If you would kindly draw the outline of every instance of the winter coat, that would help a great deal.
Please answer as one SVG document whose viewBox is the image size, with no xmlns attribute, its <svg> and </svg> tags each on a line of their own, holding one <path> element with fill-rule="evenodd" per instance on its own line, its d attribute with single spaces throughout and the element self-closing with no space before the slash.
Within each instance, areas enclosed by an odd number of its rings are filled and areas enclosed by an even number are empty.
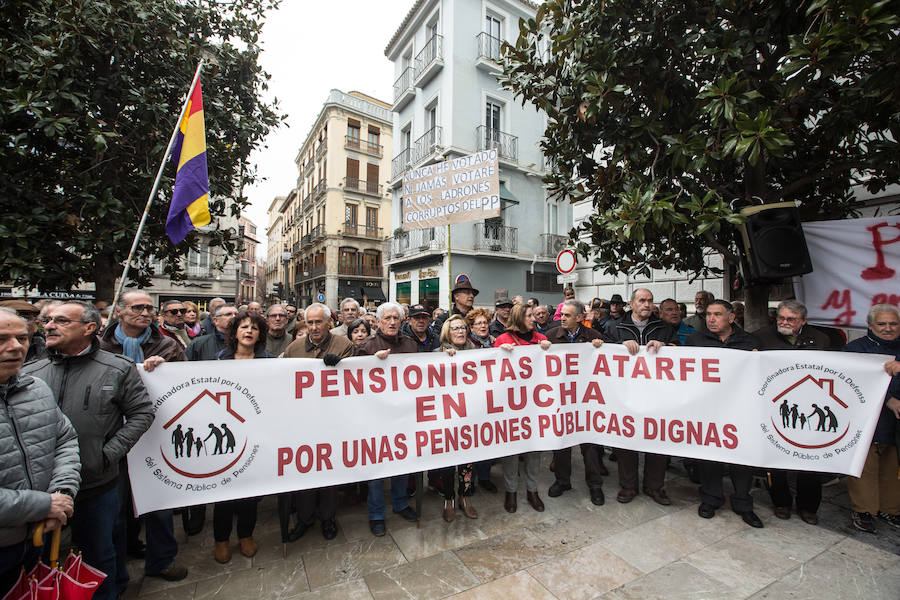
<svg viewBox="0 0 900 600">
<path fill-rule="evenodd" d="M 75 429 L 56 404 L 52 392 L 44 382 L 27 375 L 17 375 L 0 386 L 0 548 L 19 543 L 28 537 L 28 524 L 38 522 L 46 518 L 51 506 L 50 492 L 61 491 L 74 495 L 79 491 L 81 466 Z"/>
<path fill-rule="evenodd" d="M 900 339 L 888 341 L 878 337 L 869 329 L 866 336 L 855 340 L 844 346 L 843 350 L 849 352 L 869 353 L 890 355 L 900 361 Z M 898 425 L 897 420 L 892 412 L 883 404 L 881 413 L 877 422 L 873 439 L 873 443 L 896 445 L 895 435 Z M 892 377 L 884 400 L 885 404 L 890 397 L 900 399 L 900 374 Z"/>
<path fill-rule="evenodd" d="M 678 345 L 678 338 L 676 333 L 672 327 L 657 317 L 650 316 L 646 325 L 642 331 L 635 325 L 631 311 L 627 311 L 615 326 L 615 338 L 620 343 L 630 340 L 636 341 L 640 345 L 645 345 L 650 341 L 659 341 L 665 344 L 671 344 Z"/>
</svg>

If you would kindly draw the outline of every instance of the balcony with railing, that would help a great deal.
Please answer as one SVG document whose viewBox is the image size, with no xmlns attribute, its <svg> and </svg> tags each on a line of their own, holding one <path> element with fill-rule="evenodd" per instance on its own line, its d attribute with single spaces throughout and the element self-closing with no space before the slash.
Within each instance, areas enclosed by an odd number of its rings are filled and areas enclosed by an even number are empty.
<svg viewBox="0 0 900 600">
<path fill-rule="evenodd" d="M 345 138 L 345 149 L 360 151 L 376 157 L 381 157 L 383 154 L 383 147 L 379 144 L 373 143 L 367 140 L 364 140 L 357 136 L 346 135 Z"/>
<path fill-rule="evenodd" d="M 310 233 L 310 242 L 314 242 L 325 237 L 326 233 L 325 230 L 325 226 L 322 224 L 318 224 Z"/>
<path fill-rule="evenodd" d="M 327 140 L 322 140 L 317 147 L 315 152 L 315 156 L 316 160 L 320 159 L 327 151 Z"/>
<path fill-rule="evenodd" d="M 294 242 L 292 246 L 292 255 L 295 256 L 299 255 L 303 246 L 302 240 L 298 242 Z"/>
<path fill-rule="evenodd" d="M 568 236 L 546 233 L 540 234 L 541 240 L 540 250 L 541 256 L 550 257 L 556 257 L 560 251 L 566 248 L 568 244 Z"/>
<path fill-rule="evenodd" d="M 344 190 L 380 197 L 382 192 L 382 186 L 376 181 L 372 181 L 362 180 L 357 178 L 345 177 L 344 180 Z"/>
<path fill-rule="evenodd" d="M 312 159 L 308 159 L 304 164 L 303 166 L 302 173 L 306 176 L 312 173 L 314 162 Z"/>
<path fill-rule="evenodd" d="M 425 43 L 423 48 L 417 55 L 415 59 L 415 84 L 420 87 L 423 86 L 440 71 L 443 66 L 442 41 L 442 36 L 435 34 Z"/>
<path fill-rule="evenodd" d="M 477 144 L 477 150 L 496 150 L 499 158 L 511 161 L 517 161 L 518 151 L 518 137 L 493 128 L 492 129 L 483 125 L 476 128 Z"/>
<path fill-rule="evenodd" d="M 476 223 L 474 226 L 474 240 L 473 249 L 507 253 L 517 253 L 518 249 L 517 240 L 517 228 L 497 224 L 487 223 Z"/>
<path fill-rule="evenodd" d="M 189 278 L 209 278 L 213 276 L 210 267 L 207 265 L 188 265 L 187 270 L 187 274 Z"/>
<path fill-rule="evenodd" d="M 300 281 L 308 280 L 314 278 L 324 275 L 326 269 L 324 264 L 315 266 L 302 268 L 298 268 L 297 279 Z"/>
<path fill-rule="evenodd" d="M 343 225 L 343 234 L 346 236 L 352 236 L 361 237 L 369 239 L 382 239 L 383 235 L 383 228 L 363 225 L 355 223 L 345 223 Z"/>
<path fill-rule="evenodd" d="M 392 160 L 392 180 L 396 179 L 412 166 L 412 149 L 408 148 L 403 150 L 396 156 Z"/>
<path fill-rule="evenodd" d="M 324 195 L 327 189 L 326 181 L 323 179 L 313 188 L 312 197 L 312 201 L 315 202 Z"/>
<path fill-rule="evenodd" d="M 404 107 L 415 95 L 415 90 L 413 86 L 413 74 L 414 72 L 412 67 L 408 67 L 402 71 L 400 76 L 395 82 L 393 87 L 394 91 L 394 97 L 393 110 L 398 111 Z"/>
<path fill-rule="evenodd" d="M 303 199 L 301 207 L 302 207 L 301 211 L 305 211 L 308 209 L 312 206 L 312 198 L 311 193 L 310 195 L 306 195 Z"/>
<path fill-rule="evenodd" d="M 433 251 L 441 252 L 447 247 L 445 227 L 438 227 L 402 232 L 385 241 L 385 252 L 391 260 Z"/>
<path fill-rule="evenodd" d="M 345 275 L 371 277 L 383 277 L 383 268 L 379 265 L 339 264 L 338 273 L 341 275 Z"/>
<path fill-rule="evenodd" d="M 476 67 L 490 73 L 498 73 L 502 71 L 501 62 L 502 57 L 501 48 L 503 41 L 485 32 L 476 35 L 477 49 Z"/>
<path fill-rule="evenodd" d="M 416 141 L 414 145 L 414 162 L 418 163 L 427 159 L 438 150 L 442 143 L 442 127 L 438 126 L 434 126 L 420 137 Z"/>
</svg>

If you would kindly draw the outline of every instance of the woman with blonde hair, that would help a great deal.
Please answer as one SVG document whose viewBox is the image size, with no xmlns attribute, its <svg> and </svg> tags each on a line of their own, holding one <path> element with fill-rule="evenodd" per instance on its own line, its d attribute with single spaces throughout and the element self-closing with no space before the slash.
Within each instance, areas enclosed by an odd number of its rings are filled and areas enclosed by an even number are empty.
<svg viewBox="0 0 900 600">
<path fill-rule="evenodd" d="M 512 309 L 507 324 L 506 332 L 497 337 L 493 345 L 511 352 L 516 346 L 540 344 L 545 351 L 551 346 L 546 336 L 535 330 L 535 323 L 531 306 L 524 304 L 516 304 Z M 525 452 L 524 457 L 527 500 L 534 510 L 542 513 L 545 507 L 537 492 L 537 480 L 540 463 L 540 452 Z M 504 481 L 506 491 L 504 505 L 507 512 L 514 513 L 517 509 L 517 499 L 519 454 L 502 458 Z"/>
<path fill-rule="evenodd" d="M 457 466 L 451 466 L 438 470 L 435 474 L 437 479 L 441 481 L 441 493 L 444 498 L 443 518 L 447 522 L 453 521 L 455 517 L 454 496 L 454 476 L 458 472 L 459 506 L 467 518 L 475 519 L 479 516 L 471 503 L 471 497 L 474 492 L 474 484 L 473 463 L 469 463 Z M 441 329 L 440 338 L 441 346 L 434 352 L 445 352 L 452 357 L 458 351 L 475 349 L 476 347 L 469 338 L 469 328 L 464 317 L 459 314 L 454 314 L 445 321 Z"/>
<path fill-rule="evenodd" d="M 183 304 L 186 310 L 184 319 L 184 325 L 189 337 L 192 339 L 201 334 L 200 315 L 198 307 L 193 301 L 184 301 Z"/>
</svg>

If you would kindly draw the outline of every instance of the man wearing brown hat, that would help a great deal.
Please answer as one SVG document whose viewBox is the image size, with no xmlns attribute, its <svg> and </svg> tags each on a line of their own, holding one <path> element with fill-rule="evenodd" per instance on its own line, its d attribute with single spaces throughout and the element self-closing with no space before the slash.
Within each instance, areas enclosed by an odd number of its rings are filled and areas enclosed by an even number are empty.
<svg viewBox="0 0 900 600">
<path fill-rule="evenodd" d="M 451 296 L 453 300 L 453 305 L 448 312 L 443 313 L 440 317 L 436 318 L 433 327 L 434 331 L 440 332 L 444 323 L 450 315 L 457 314 L 464 316 L 471 310 L 474 304 L 474 298 L 479 294 L 479 290 L 473 287 L 468 276 L 463 273 L 457 277 L 454 287 L 451 291 Z"/>
<path fill-rule="evenodd" d="M 47 350 L 44 336 L 42 332 L 38 330 L 38 322 L 39 308 L 24 300 L 9 300 L 0 302 L 0 306 L 14 310 L 21 317 L 26 320 L 27 326 L 27 331 L 30 341 L 26 355 L 25 362 L 36 360 L 43 358 L 47 355 Z"/>
</svg>

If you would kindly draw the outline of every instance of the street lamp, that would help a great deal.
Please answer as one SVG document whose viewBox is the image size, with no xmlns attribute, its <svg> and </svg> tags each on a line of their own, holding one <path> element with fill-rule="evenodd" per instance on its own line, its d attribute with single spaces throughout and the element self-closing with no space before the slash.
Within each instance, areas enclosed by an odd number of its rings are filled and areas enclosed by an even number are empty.
<svg viewBox="0 0 900 600">
<path fill-rule="evenodd" d="M 292 290 L 289 284 L 289 262 L 291 257 L 291 253 L 285 245 L 282 255 L 282 261 L 284 265 L 284 280 L 285 296 L 288 297 L 281 300 L 284 301 L 293 296 L 292 292 L 288 292 L 287 290 Z"/>
</svg>

